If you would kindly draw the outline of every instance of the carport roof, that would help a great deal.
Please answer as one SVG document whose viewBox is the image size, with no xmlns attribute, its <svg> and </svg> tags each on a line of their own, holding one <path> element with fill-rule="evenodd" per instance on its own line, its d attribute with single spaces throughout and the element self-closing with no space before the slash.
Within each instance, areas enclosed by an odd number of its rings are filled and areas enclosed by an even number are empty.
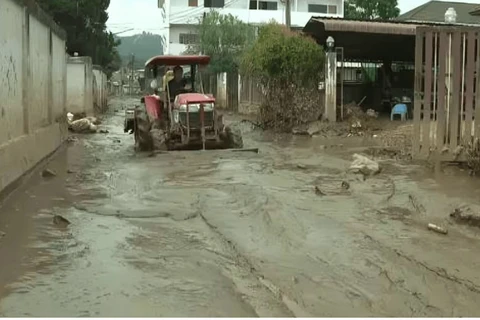
<svg viewBox="0 0 480 320">
<path fill-rule="evenodd" d="M 327 37 L 332 36 L 335 40 L 335 46 L 344 48 L 345 59 L 354 60 L 381 61 L 385 60 L 414 62 L 415 52 L 415 38 L 417 23 L 413 23 L 392 21 L 372 21 L 350 20 L 334 18 L 312 17 L 303 30 L 303 32 L 310 35 L 320 44 L 325 44 Z"/>
</svg>

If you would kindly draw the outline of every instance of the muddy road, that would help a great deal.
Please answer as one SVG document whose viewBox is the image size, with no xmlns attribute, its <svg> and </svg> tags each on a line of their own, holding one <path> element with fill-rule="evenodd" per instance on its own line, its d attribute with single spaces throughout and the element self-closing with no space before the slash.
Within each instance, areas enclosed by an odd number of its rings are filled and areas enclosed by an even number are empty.
<svg viewBox="0 0 480 320">
<path fill-rule="evenodd" d="M 371 143 L 360 138 L 339 140 L 268 135 L 243 125 L 245 147 L 260 147 L 260 154 L 223 151 L 174 152 L 153 156 L 133 153 L 133 136 L 122 133 L 122 106 L 132 102 L 119 100 L 103 125 L 110 133 L 81 136 L 61 150 L 3 203 L 0 214 L 0 316 L 240 316 L 244 317 L 291 316 L 480 316 L 479 238 L 477 229 L 454 224 L 448 216 L 461 203 L 477 209 L 480 184 L 462 172 L 453 171 L 436 175 L 424 167 L 390 160 L 381 161 L 383 172 L 368 179 L 346 173 L 352 154 Z M 428 222 L 448 227 L 449 235 L 441 235 L 425 229 Z M 53 224 L 55 213 L 71 221 L 69 226 Z M 44 167 L 54 170 L 57 176 L 47 178 L 39 176 Z M 317 185 L 322 194 L 314 193 Z"/>
</svg>

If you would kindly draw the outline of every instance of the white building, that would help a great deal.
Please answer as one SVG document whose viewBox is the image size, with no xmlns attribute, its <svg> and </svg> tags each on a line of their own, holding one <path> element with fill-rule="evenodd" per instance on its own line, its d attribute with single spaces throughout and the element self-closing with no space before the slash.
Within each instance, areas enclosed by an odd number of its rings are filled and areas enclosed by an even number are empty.
<svg viewBox="0 0 480 320">
<path fill-rule="evenodd" d="M 163 18 L 165 26 L 163 34 L 165 44 L 164 53 L 177 55 L 185 51 L 187 43 L 195 40 L 194 28 L 190 25 L 198 23 L 204 12 L 214 9 L 223 14 L 231 14 L 237 17 L 246 23 L 257 24 L 267 23 L 273 19 L 280 23 L 285 23 L 285 0 L 158 0 L 158 4 L 159 8 L 163 9 Z M 343 18 L 344 8 L 344 0 L 290 0 L 291 4 L 291 21 L 292 27 L 304 27 L 312 16 L 334 17 Z"/>
</svg>

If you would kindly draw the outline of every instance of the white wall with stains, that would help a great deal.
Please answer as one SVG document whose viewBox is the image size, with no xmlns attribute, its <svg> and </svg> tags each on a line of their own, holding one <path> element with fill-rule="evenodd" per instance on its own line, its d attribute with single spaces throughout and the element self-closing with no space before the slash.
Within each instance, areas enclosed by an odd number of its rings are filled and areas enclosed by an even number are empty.
<svg viewBox="0 0 480 320">
<path fill-rule="evenodd" d="M 56 150 L 66 138 L 65 106 L 66 76 L 65 32 L 58 27 L 38 6 L 35 2 L 24 0 L 0 0 L 0 193 L 44 158 Z"/>
<path fill-rule="evenodd" d="M 23 97 L 22 93 L 23 89 L 22 77 L 23 71 L 22 58 L 23 60 L 22 24 L 24 13 L 23 8 L 19 6 L 14 2 L 1 0 L 0 3 L 0 106 L 0 145 L 1 145 L 24 134 L 23 106 L 22 103 Z"/>
<path fill-rule="evenodd" d="M 67 70 L 66 62 L 67 56 L 65 49 L 65 41 L 57 37 L 53 37 L 52 46 L 52 91 L 53 98 L 52 101 L 52 105 L 53 119 L 57 119 L 59 117 L 64 115 L 66 108 L 65 104 L 66 94 Z"/>
<path fill-rule="evenodd" d="M 108 82 L 107 76 L 100 67 L 94 66 L 93 70 L 94 86 L 94 109 L 98 111 L 106 111 L 108 106 L 107 91 L 107 80 Z"/>
<path fill-rule="evenodd" d="M 31 102 L 29 106 L 28 116 L 30 128 L 40 128 L 49 125 L 49 82 L 51 74 L 49 67 L 50 51 L 49 46 L 50 29 L 34 18 L 31 18 L 29 25 L 29 35 L 30 56 L 29 63 L 30 72 L 29 79 L 31 83 L 29 94 Z"/>
<path fill-rule="evenodd" d="M 68 112 L 77 113 L 85 113 L 90 115 L 94 112 L 93 89 L 93 70 L 92 59 L 89 57 L 69 57 L 67 67 L 67 80 L 66 107 Z"/>
</svg>

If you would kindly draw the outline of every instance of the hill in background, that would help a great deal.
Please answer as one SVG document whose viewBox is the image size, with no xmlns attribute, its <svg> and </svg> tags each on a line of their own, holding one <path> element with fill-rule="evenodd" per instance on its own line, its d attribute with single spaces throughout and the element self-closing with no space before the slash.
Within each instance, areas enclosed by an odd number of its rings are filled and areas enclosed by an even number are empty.
<svg viewBox="0 0 480 320">
<path fill-rule="evenodd" d="M 134 36 L 117 37 L 122 41 L 118 49 L 122 62 L 124 66 L 129 65 L 131 58 L 132 52 L 135 56 L 135 68 L 141 69 L 146 61 L 153 56 L 163 54 L 163 40 L 160 35 L 143 32 L 142 34 L 132 35 Z"/>
</svg>

